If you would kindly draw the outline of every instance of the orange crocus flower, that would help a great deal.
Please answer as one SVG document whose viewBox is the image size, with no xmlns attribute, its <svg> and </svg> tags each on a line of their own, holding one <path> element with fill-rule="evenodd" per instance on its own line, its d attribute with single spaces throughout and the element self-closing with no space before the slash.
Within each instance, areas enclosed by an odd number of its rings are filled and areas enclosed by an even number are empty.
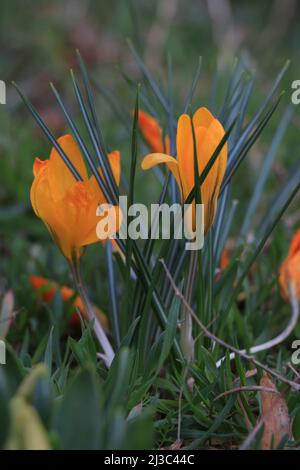
<svg viewBox="0 0 300 470">
<path fill-rule="evenodd" d="M 77 181 L 58 153 L 56 149 L 52 148 L 49 159 L 43 161 L 36 157 L 33 167 L 34 179 L 31 188 L 30 195 L 32 206 L 37 216 L 42 219 L 52 235 L 54 240 L 66 258 L 70 261 L 79 258 L 82 252 L 82 247 L 99 241 L 96 232 L 96 227 L 100 217 L 95 214 L 98 205 L 107 202 L 94 176 L 88 177 L 87 169 L 78 146 L 71 135 L 64 135 L 57 140 L 59 144 L 82 178 L 82 181 Z M 120 180 L 120 154 L 117 150 L 107 154 L 117 185 Z"/>
<path fill-rule="evenodd" d="M 194 144 L 192 123 L 189 115 L 184 114 L 179 117 L 177 129 L 176 143 L 177 145 L 177 159 L 165 153 L 153 153 L 146 156 L 142 162 L 142 168 L 146 170 L 160 163 L 165 163 L 174 176 L 176 180 L 181 193 L 182 202 L 184 202 L 194 186 L 195 179 L 194 174 Z M 195 135 L 199 174 L 201 174 L 212 156 L 216 148 L 219 144 L 225 133 L 224 129 L 220 122 L 205 108 L 201 107 L 195 113 L 193 117 L 193 124 Z M 201 186 L 201 201 L 204 206 L 204 232 L 207 233 L 214 220 L 219 192 L 226 168 L 227 162 L 227 145 L 226 142 L 209 172 L 204 182 Z"/>
<path fill-rule="evenodd" d="M 143 136 L 146 142 L 153 151 L 161 153 L 162 152 L 170 153 L 170 140 L 167 134 L 163 140 L 163 133 L 161 128 L 157 120 L 149 114 L 144 111 L 139 110 L 138 119 L 140 129 Z"/>
<path fill-rule="evenodd" d="M 29 280 L 30 284 L 44 302 L 51 303 L 56 294 L 59 292 L 61 296 L 62 300 L 66 302 L 73 298 L 73 302 L 72 303 L 73 307 L 78 309 L 83 316 L 86 320 L 88 317 L 85 310 L 83 302 L 80 296 L 76 295 L 76 293 L 71 287 L 65 286 L 60 287 L 56 282 L 40 276 L 34 275 L 30 275 Z M 102 326 L 105 330 L 108 330 L 108 322 L 107 318 L 100 309 L 93 305 L 93 309 L 97 318 L 100 322 Z M 70 322 L 72 326 L 76 326 L 80 324 L 80 319 L 76 312 L 71 316 Z"/>
<path fill-rule="evenodd" d="M 296 296 L 300 300 L 300 230 L 298 230 L 293 237 L 291 241 L 289 250 L 288 255 L 280 267 L 279 272 L 279 283 L 282 295 L 284 299 L 288 300 L 290 296 L 290 287 L 293 287 Z"/>
</svg>

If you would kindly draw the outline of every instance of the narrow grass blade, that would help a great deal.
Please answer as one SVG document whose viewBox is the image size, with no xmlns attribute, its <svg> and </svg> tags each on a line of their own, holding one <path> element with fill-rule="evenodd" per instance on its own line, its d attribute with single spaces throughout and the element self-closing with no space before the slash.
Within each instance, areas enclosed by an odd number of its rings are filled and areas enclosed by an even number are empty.
<svg viewBox="0 0 300 470">
<path fill-rule="evenodd" d="M 291 170 L 289 174 L 289 178 L 276 197 L 272 200 L 260 225 L 258 229 L 258 237 L 262 237 L 268 226 L 271 222 L 276 213 L 279 209 L 284 203 L 295 186 L 299 183 L 300 179 L 300 173 L 299 164 L 297 163 Z"/>
<path fill-rule="evenodd" d="M 232 177 L 235 173 L 250 149 L 258 138 L 262 132 L 272 116 L 279 104 L 283 95 L 284 94 L 280 94 L 274 105 L 272 107 L 267 113 L 248 140 L 244 144 L 239 153 L 234 160 L 229 162 L 220 192 L 221 195 L 224 189 L 230 181 Z"/>
<path fill-rule="evenodd" d="M 224 96 L 222 107 L 219 113 L 220 119 L 222 120 L 224 119 L 224 115 L 233 92 L 234 92 L 236 83 L 237 83 L 240 78 L 241 71 L 239 59 L 235 58 L 233 64 L 232 71 L 229 78 Z"/>
<path fill-rule="evenodd" d="M 112 201 L 113 203 L 117 203 L 119 194 L 118 188 L 114 179 L 111 168 L 107 159 L 105 155 L 101 152 L 101 148 L 97 144 L 97 136 L 91 122 L 83 100 L 83 98 L 75 77 L 75 76 L 71 70 L 71 76 L 74 88 L 75 93 L 80 109 L 83 118 L 91 140 L 93 146 L 96 152 L 97 156 L 104 178 L 106 184 L 109 192 L 110 192 Z"/>
<path fill-rule="evenodd" d="M 147 95 L 143 90 L 140 90 L 140 94 L 139 96 L 140 102 L 144 105 L 146 110 L 154 117 L 158 119 L 159 119 L 159 116 L 149 97 Z M 136 82 L 124 72 L 125 71 L 119 68 L 120 75 L 124 78 L 125 82 L 129 85 L 131 89 L 136 90 Z"/>
<path fill-rule="evenodd" d="M 62 110 L 65 117 L 71 129 L 74 134 L 76 140 L 86 160 L 101 189 L 106 196 L 109 201 L 112 199 L 112 195 L 107 190 L 105 182 L 98 171 L 94 161 L 90 154 L 88 149 L 81 136 L 77 127 L 66 108 L 58 92 L 52 83 L 50 85 L 59 105 Z"/>
<path fill-rule="evenodd" d="M 111 109 L 114 115 L 118 118 L 120 122 L 124 127 L 127 133 L 130 134 L 131 130 L 131 126 L 129 118 L 129 113 L 124 109 L 122 107 L 115 97 L 111 90 L 94 80 L 93 79 L 93 83 L 96 90 L 104 99 L 107 103 Z"/>
<path fill-rule="evenodd" d="M 244 120 L 246 113 L 247 107 L 253 90 L 254 84 L 254 80 L 252 76 L 251 78 L 244 88 L 243 97 L 242 95 L 241 100 L 239 108 L 239 114 L 240 114 L 236 125 L 231 137 L 229 141 L 230 145 L 230 148 L 235 146 L 241 133 L 241 131 Z"/>
<path fill-rule="evenodd" d="M 228 238 L 229 233 L 232 226 L 232 223 L 238 206 L 238 202 L 237 200 L 233 200 L 227 216 L 225 220 L 224 225 L 220 234 L 220 236 L 218 239 L 218 243 L 216 243 L 215 248 L 215 260 L 217 264 L 219 260 L 222 252 L 225 246 L 226 241 Z"/>
<path fill-rule="evenodd" d="M 95 102 L 94 96 L 90 82 L 88 71 L 86 67 L 85 63 L 78 49 L 76 52 L 77 58 L 79 64 L 85 90 L 88 103 L 90 109 L 93 122 L 96 132 L 97 141 L 103 155 L 106 156 L 106 148 L 101 129 L 98 116 L 96 111 L 94 102 Z"/>
<path fill-rule="evenodd" d="M 172 63 L 170 55 L 168 57 L 168 99 L 169 103 L 168 124 L 168 132 L 170 140 L 171 155 L 176 155 L 176 137 L 175 133 L 177 124 L 174 115 L 174 107 L 173 84 L 173 80 Z M 172 203 L 176 202 L 178 198 L 178 194 L 177 185 L 175 179 L 173 175 L 171 175 L 170 181 L 171 197 Z"/>
<path fill-rule="evenodd" d="M 139 105 L 139 86 L 136 94 L 135 108 L 132 131 L 131 150 L 131 162 L 130 173 L 129 188 L 128 207 L 131 208 L 134 202 L 134 197 L 135 179 L 137 158 L 138 148 L 138 127 Z M 131 308 L 132 294 L 132 288 L 130 276 L 132 260 L 132 245 L 133 241 L 127 233 L 126 248 L 126 286 L 127 308 L 127 318 L 130 318 L 132 314 Z M 131 221 L 131 217 L 129 214 L 127 215 L 128 225 L 129 225 Z"/>
<path fill-rule="evenodd" d="M 113 336 L 116 343 L 118 349 L 121 341 L 120 338 L 120 332 L 119 317 L 117 295 L 116 290 L 117 284 L 116 280 L 114 267 L 113 263 L 112 248 L 111 242 L 107 241 L 105 246 L 106 250 L 106 257 L 108 276 L 108 280 L 110 300 L 111 310 L 110 308 L 111 316 L 111 321 L 113 332 Z"/>
<path fill-rule="evenodd" d="M 219 242 L 224 222 L 226 213 L 228 207 L 229 201 L 230 185 L 228 185 L 225 190 L 221 197 L 219 198 L 217 211 L 216 218 L 214 224 L 213 231 L 214 229 L 214 252 L 216 255 L 219 244 Z"/>
<path fill-rule="evenodd" d="M 200 55 L 198 62 L 190 90 L 189 91 L 185 104 L 183 113 L 184 112 L 185 114 L 188 110 L 189 106 L 190 106 L 194 96 L 197 86 L 199 82 L 201 72 L 202 62 L 202 58 Z"/>
<path fill-rule="evenodd" d="M 232 160 L 234 161 L 236 157 L 240 153 L 245 141 L 250 135 L 256 126 L 259 119 L 264 112 L 268 105 L 271 101 L 281 81 L 289 66 L 289 60 L 279 73 L 274 83 L 262 104 L 259 108 L 242 133 L 239 138 L 235 145 L 235 147 L 232 153 L 230 161 Z"/>
<path fill-rule="evenodd" d="M 149 70 L 135 49 L 133 45 L 129 39 L 128 44 L 130 49 L 144 76 L 148 82 L 154 94 L 157 98 L 160 103 L 167 114 L 169 114 L 169 105 L 162 92 L 151 74 Z"/>
<path fill-rule="evenodd" d="M 236 285 L 222 313 L 222 316 L 227 314 L 241 289 L 244 281 L 248 273 L 250 268 L 262 250 L 267 240 L 276 226 L 282 216 L 298 192 L 300 188 L 300 180 L 297 185 L 293 189 L 280 209 L 272 221 L 267 228 L 265 232 L 260 240 L 257 244 L 253 252 L 248 257 L 244 264 L 243 268 Z"/>
</svg>

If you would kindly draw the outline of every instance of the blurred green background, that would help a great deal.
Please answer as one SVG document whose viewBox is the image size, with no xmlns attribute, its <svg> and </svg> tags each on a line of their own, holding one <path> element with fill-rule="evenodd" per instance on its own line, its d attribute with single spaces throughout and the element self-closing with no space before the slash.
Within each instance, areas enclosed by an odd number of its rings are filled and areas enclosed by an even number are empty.
<svg viewBox="0 0 300 470">
<path fill-rule="evenodd" d="M 97 95 L 97 103 L 106 142 L 109 147 L 122 149 L 122 171 L 127 172 L 130 149 L 129 133 L 122 119 L 130 125 L 128 114 L 133 105 L 135 91 L 122 76 L 122 70 L 138 83 L 141 75 L 125 40 L 131 37 L 154 75 L 166 88 L 168 56 L 172 58 L 176 114 L 181 112 L 199 56 L 203 57 L 202 75 L 193 105 L 209 105 L 213 79 L 216 68 L 220 75 L 217 96 L 222 96 L 236 56 L 241 57 L 257 77 L 248 113 L 256 110 L 286 59 L 292 62 L 281 88 L 287 90 L 284 103 L 242 165 L 234 191 L 240 202 L 238 210 L 243 211 L 243 202 L 250 194 L 267 147 L 283 110 L 290 102 L 291 82 L 299 77 L 299 31 L 300 9 L 297 0 L 253 2 L 223 0 L 195 1 L 171 0 L 51 1 L 1 1 L 0 8 L 1 56 L 1 79 L 7 83 L 7 104 L 0 107 L 0 292 L 4 291 L 11 285 L 26 298 L 26 272 L 34 272 L 61 280 L 66 279 L 66 266 L 43 225 L 33 214 L 29 199 L 29 190 L 32 179 L 32 164 L 35 157 L 47 158 L 51 147 L 21 102 L 11 84 L 14 79 L 26 95 L 30 98 L 54 133 L 59 137 L 67 128 L 49 86 L 50 81 L 55 83 L 75 115 L 78 115 L 68 69 L 76 70 L 75 49 L 79 48 L 96 82 L 102 86 L 113 101 L 113 108 L 101 94 Z M 299 112 L 296 105 L 293 118 L 277 157 L 262 207 L 267 203 L 286 176 L 287 170 L 299 159 Z M 150 200 L 157 194 L 152 173 L 143 174 L 139 170 L 137 192 L 138 198 Z M 286 215 L 286 222 L 291 229 L 297 224 L 299 197 Z M 96 247 L 91 247 L 86 263 L 95 263 Z M 96 291 L 101 291 L 101 276 L 92 282 L 98 284 Z"/>
</svg>

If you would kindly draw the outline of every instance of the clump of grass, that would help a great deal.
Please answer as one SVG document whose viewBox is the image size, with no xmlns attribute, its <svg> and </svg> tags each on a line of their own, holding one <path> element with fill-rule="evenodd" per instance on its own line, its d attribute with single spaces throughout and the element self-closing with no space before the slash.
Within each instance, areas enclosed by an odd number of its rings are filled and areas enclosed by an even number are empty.
<svg viewBox="0 0 300 470">
<path fill-rule="evenodd" d="M 93 265 L 86 285 L 91 295 L 100 274 L 108 288 L 110 339 L 115 355 L 109 369 L 103 361 L 92 330 L 93 322 L 82 321 L 76 339 L 70 335 L 64 320 L 64 306 L 59 295 L 46 307 L 48 318 L 40 335 L 33 324 L 30 309 L 23 317 L 17 344 L 11 337 L 11 346 L 7 345 L 7 366 L 0 369 L 0 402 L 2 421 L 0 447 L 26 448 L 35 445 L 42 448 L 95 449 L 140 449 L 168 447 L 175 443 L 187 449 L 221 448 L 237 448 L 243 443 L 260 415 L 260 396 L 257 387 L 263 371 L 267 370 L 277 382 L 294 414 L 297 409 L 294 404 L 299 387 L 292 369 L 287 368 L 290 355 L 288 347 L 257 348 L 259 352 L 253 358 L 254 349 L 282 332 L 288 323 L 286 306 L 275 292 L 276 278 L 271 250 L 265 246 L 271 238 L 278 243 L 277 224 L 300 187 L 299 169 L 273 194 L 274 198 L 259 221 L 255 217 L 277 151 L 291 116 L 289 108 L 284 111 L 257 176 L 250 200 L 246 202 L 243 219 L 237 221 L 237 205 L 231 189 L 239 184 L 238 173 L 246 157 L 277 110 L 283 108 L 280 84 L 288 64 L 279 73 L 264 101 L 249 119 L 248 108 L 256 79 L 241 61 L 236 61 L 220 107 L 214 110 L 227 132 L 185 202 L 193 201 L 224 145 L 228 144 L 229 158 L 219 197 L 217 214 L 213 225 L 205 238 L 204 248 L 194 256 L 193 269 L 189 271 L 189 255 L 182 240 L 116 240 L 118 251 L 114 253 L 110 243 L 92 248 L 93 252 L 105 251 L 105 268 Z M 133 121 L 128 110 L 94 78 L 91 82 L 85 65 L 78 52 L 81 83 L 71 72 L 71 80 L 87 139 L 54 86 L 52 90 L 90 169 L 108 201 L 116 205 L 119 194 L 128 193 L 130 202 L 135 201 L 138 160 L 143 148 L 138 128 L 139 106 L 160 118 L 170 139 L 171 151 L 176 154 L 176 116 L 199 105 L 194 98 L 201 76 L 201 61 L 197 67 L 185 103 L 175 110 L 172 86 L 172 68 L 169 60 L 168 89 L 164 92 L 134 48 L 130 46 L 141 72 L 141 87 L 124 74 L 130 90 L 137 91 Z M 95 92 L 100 92 L 118 114 L 131 140 L 131 158 L 124 164 L 121 188 L 116 187 L 107 158 L 107 149 L 97 112 Z M 159 168 L 157 172 L 157 202 L 177 202 L 178 198 L 174 179 Z M 194 344 L 193 360 L 186 360 L 179 341 L 183 309 L 191 315 Z M 46 136 L 77 180 L 78 174 L 35 108 L 18 89 L 23 101 Z M 221 256 L 233 238 L 234 244 L 227 267 L 220 271 Z M 291 309 L 293 322 L 298 314 L 298 304 L 292 296 Z M 253 447 L 261 447 L 257 436 L 250 442 Z M 228 393 L 238 385 L 245 388 L 238 393 Z M 291 440 L 287 445 L 297 447 L 297 441 Z M 184 295 L 187 279 L 189 296 Z M 98 164 L 104 177 L 99 179 Z M 35 431 L 42 438 L 35 441 Z"/>
</svg>

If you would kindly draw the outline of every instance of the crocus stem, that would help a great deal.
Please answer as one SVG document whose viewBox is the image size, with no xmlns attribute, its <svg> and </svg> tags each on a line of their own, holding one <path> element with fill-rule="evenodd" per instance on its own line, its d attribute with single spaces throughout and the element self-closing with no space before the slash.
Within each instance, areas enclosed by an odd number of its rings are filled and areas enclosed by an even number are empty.
<svg viewBox="0 0 300 470">
<path fill-rule="evenodd" d="M 194 358 L 194 340 L 192 334 L 192 318 L 187 308 L 183 304 L 182 313 L 182 321 L 180 333 L 180 339 L 182 350 L 187 361 L 192 362 Z M 193 290 L 194 281 L 197 267 L 197 251 L 191 251 L 189 267 L 187 279 L 185 289 L 185 297 L 190 305 L 192 296 Z"/>
<path fill-rule="evenodd" d="M 76 260 L 69 264 L 70 265 L 76 287 L 84 305 L 85 310 L 87 314 L 89 321 L 92 322 L 94 331 L 97 338 L 104 352 L 103 358 L 107 367 L 109 368 L 111 364 L 114 357 L 114 352 L 110 343 L 99 321 L 95 315 L 94 310 L 91 303 L 89 299 L 84 285 L 82 279 L 80 271 L 79 262 Z"/>
</svg>

